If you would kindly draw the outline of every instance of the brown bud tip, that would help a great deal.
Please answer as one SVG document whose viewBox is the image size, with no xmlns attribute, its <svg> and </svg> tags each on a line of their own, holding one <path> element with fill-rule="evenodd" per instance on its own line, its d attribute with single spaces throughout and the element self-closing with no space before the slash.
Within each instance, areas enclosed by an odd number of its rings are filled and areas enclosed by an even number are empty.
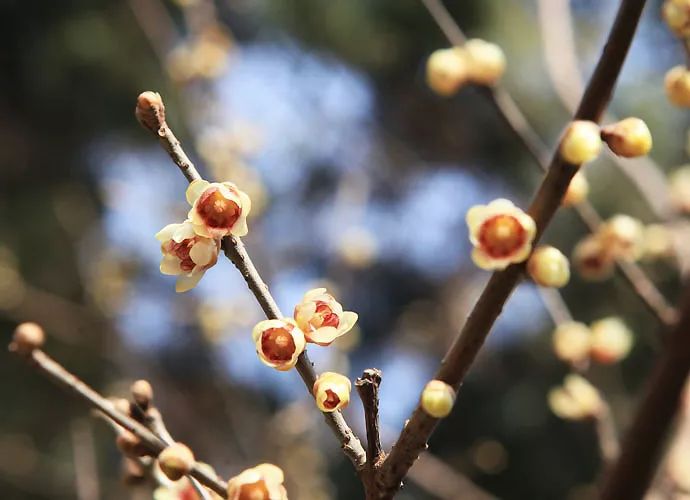
<svg viewBox="0 0 690 500">
<path fill-rule="evenodd" d="M 158 131 L 165 123 L 165 107 L 159 93 L 149 91 L 145 91 L 138 96 L 136 108 L 135 112 L 135 116 L 142 126 L 154 133 L 158 133 Z"/>
<path fill-rule="evenodd" d="M 151 384 L 147 381 L 142 379 L 134 382 L 130 389 L 134 402 L 142 408 L 145 409 L 149 406 L 153 398 L 153 390 Z"/>
<path fill-rule="evenodd" d="M 148 451 L 146 447 L 139 438 L 132 433 L 125 430 L 118 435 L 116 439 L 116 445 L 125 456 L 137 458 L 148 455 Z"/>
<path fill-rule="evenodd" d="M 160 469 L 169 479 L 176 481 L 188 474 L 194 465 L 195 460 L 192 451 L 184 444 L 177 442 L 169 446 L 161 452 L 158 458 Z"/>
<path fill-rule="evenodd" d="M 10 345 L 10 350 L 25 355 L 30 354 L 33 350 L 41 348 L 44 344 L 45 340 L 45 334 L 43 330 L 38 324 L 30 322 L 19 324 L 13 333 L 13 340 Z"/>
</svg>

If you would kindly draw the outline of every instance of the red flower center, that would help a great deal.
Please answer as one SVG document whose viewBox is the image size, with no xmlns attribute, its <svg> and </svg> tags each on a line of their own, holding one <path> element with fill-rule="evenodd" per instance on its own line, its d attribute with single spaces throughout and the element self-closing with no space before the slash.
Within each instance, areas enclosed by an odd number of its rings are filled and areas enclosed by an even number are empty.
<svg viewBox="0 0 690 500">
<path fill-rule="evenodd" d="M 291 360 L 296 348 L 294 340 L 290 332 L 292 329 L 292 324 L 288 330 L 286 327 L 268 328 L 262 334 L 261 340 L 262 352 L 266 358 L 273 362 L 286 362 Z"/>
<path fill-rule="evenodd" d="M 197 211 L 206 225 L 212 228 L 223 229 L 231 229 L 239 218 L 241 214 L 241 207 L 234 201 L 226 198 L 218 188 L 210 188 L 203 192 L 198 201 L 197 206 Z"/>
<path fill-rule="evenodd" d="M 334 313 L 329 305 L 322 301 L 316 301 L 316 308 L 315 313 L 310 322 L 313 327 L 318 328 L 328 326 L 338 328 L 340 321 L 338 315 Z"/>
<path fill-rule="evenodd" d="M 239 495 L 238 500 L 270 500 L 270 495 L 264 480 L 259 480 L 258 482 L 247 484 L 241 486 Z"/>
<path fill-rule="evenodd" d="M 493 258 L 505 258 L 514 253 L 522 247 L 527 239 L 527 235 L 525 230 L 516 217 L 509 215 L 496 215 L 484 221 L 479 229 L 478 239 L 482 249 L 487 255 Z"/>
<path fill-rule="evenodd" d="M 330 389 L 326 389 L 326 399 L 323 404 L 325 408 L 331 409 L 335 409 L 340 402 L 340 399 L 338 395 Z"/>
<path fill-rule="evenodd" d="M 172 240 L 168 243 L 167 251 L 177 257 L 180 261 L 180 266 L 183 271 L 190 272 L 194 269 L 195 265 L 190 256 L 190 252 L 195 242 L 195 238 L 189 238 L 177 243 Z"/>
<path fill-rule="evenodd" d="M 180 492 L 178 500 L 199 500 L 199 498 L 193 486 L 190 483 L 190 485 Z"/>
</svg>

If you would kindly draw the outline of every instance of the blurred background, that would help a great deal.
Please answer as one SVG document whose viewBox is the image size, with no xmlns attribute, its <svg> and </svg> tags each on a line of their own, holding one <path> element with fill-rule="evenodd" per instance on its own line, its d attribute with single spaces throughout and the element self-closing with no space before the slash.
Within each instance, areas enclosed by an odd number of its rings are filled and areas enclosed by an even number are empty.
<svg viewBox="0 0 690 500">
<path fill-rule="evenodd" d="M 136 97 L 143 90 L 159 90 L 167 104 L 168 121 L 207 178 L 234 181 L 253 198 L 247 247 L 283 310 L 290 311 L 308 289 L 324 285 L 361 318 L 356 329 L 328 348 L 308 347 L 318 371 L 340 371 L 355 379 L 367 366 L 383 369 L 381 413 L 385 445 L 391 444 L 490 274 L 472 265 L 464 215 L 470 206 L 506 196 L 525 208 L 542 175 L 481 90 L 467 87 L 451 99 L 435 96 L 424 83 L 424 64 L 430 52 L 449 44 L 420 1 L 220 0 L 74 0 L 61 2 L 1 0 L 0 17 L 0 325 L 6 343 L 18 321 L 38 321 L 48 332 L 47 352 L 104 394 L 126 397 L 129 384 L 140 377 L 150 380 L 171 432 L 226 478 L 265 460 L 284 467 L 291 500 L 351 499 L 363 497 L 357 480 L 295 372 L 277 373 L 258 362 L 249 332 L 263 314 L 231 263 L 222 258 L 193 291 L 176 295 L 173 278 L 159 273 L 160 249 L 154 233 L 186 216 L 185 180 L 133 114 Z M 416 466 L 400 499 L 459 498 L 464 477 L 497 497 L 512 499 L 591 499 L 601 466 L 594 425 L 557 419 L 548 408 L 546 394 L 569 370 L 550 350 L 553 322 L 535 288 L 527 282 L 516 290 L 464 385 L 455 412 L 440 425 L 429 446 L 434 455 Z M 0 493 L 2 499 L 151 498 L 151 483 L 128 486 L 123 482 L 121 457 L 108 426 L 3 349 L 0 353 Z M 503 82 L 545 143 L 553 145 L 570 115 L 547 69 L 544 48 L 558 48 L 558 39 L 544 39 L 537 1 L 468 0 L 446 3 L 466 35 L 493 41 L 504 49 L 509 64 Z M 661 167 L 640 166 L 649 187 L 686 160 L 687 114 L 669 105 L 662 90 L 665 70 L 684 61 L 683 49 L 660 20 L 660 1 L 650 1 L 610 109 L 618 115 L 643 117 L 654 135 L 653 159 Z M 658 324 L 619 277 L 596 285 L 574 277 L 562 296 L 575 318 L 587 323 L 607 315 L 620 314 L 635 334 L 634 350 L 621 365 L 592 368 L 590 377 L 608 398 L 617 426 L 625 428 L 658 348 Z M 650 224 L 666 216 L 663 190 L 646 203 L 634 182 L 604 155 L 587 167 L 591 201 L 605 217 L 622 211 Z M 572 0 L 576 63 L 589 76 L 618 4 L 614 0 Z M 570 210 L 562 210 L 544 238 L 568 254 L 587 231 Z M 671 261 L 643 265 L 671 302 L 678 296 L 678 271 Z M 363 436 L 362 408 L 355 394 L 346 416 Z M 557 22 L 550 13 L 540 12 L 547 25 Z"/>
</svg>

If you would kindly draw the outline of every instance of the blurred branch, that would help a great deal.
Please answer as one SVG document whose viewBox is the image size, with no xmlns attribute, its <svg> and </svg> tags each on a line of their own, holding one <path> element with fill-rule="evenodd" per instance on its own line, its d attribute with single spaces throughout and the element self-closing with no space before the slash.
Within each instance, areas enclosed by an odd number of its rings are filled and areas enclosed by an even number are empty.
<svg viewBox="0 0 690 500">
<path fill-rule="evenodd" d="M 166 122 L 164 105 L 162 101 L 157 102 L 147 101 L 144 93 L 139 98 L 137 106 L 137 117 L 142 125 L 156 135 L 161 145 L 189 182 L 202 178 L 189 158 Z M 278 319 L 283 317 L 282 313 L 247 252 L 240 238 L 231 236 L 223 239 L 222 247 L 229 260 L 233 263 L 245 280 L 245 281 L 268 319 Z M 344 452 L 348 456 L 359 473 L 366 463 L 366 454 L 359 440 L 348 425 L 340 411 L 323 414 L 326 421 L 339 441 Z M 306 350 L 299 357 L 296 367 L 310 395 L 317 376 Z"/>
<path fill-rule="evenodd" d="M 379 388 L 381 381 L 382 374 L 380 370 L 376 369 L 366 369 L 361 377 L 356 380 L 355 384 L 364 408 L 367 442 L 366 473 L 368 477 L 365 486 L 367 498 L 375 500 L 378 498 L 378 487 L 376 483 L 376 474 L 380 460 L 382 459 L 382 450 L 380 437 L 379 414 Z"/>
<path fill-rule="evenodd" d="M 100 496 L 100 488 L 98 480 L 97 464 L 94 449 L 93 436 L 89 420 L 84 418 L 74 420 L 71 424 L 71 435 L 73 454 L 75 482 L 77 496 L 78 500 L 97 500 Z"/>
<path fill-rule="evenodd" d="M 493 274 L 466 321 L 464 326 L 445 356 L 434 378 L 445 382 L 458 390 L 465 376 L 509 297 L 519 282 L 524 272 L 524 264 L 514 265 Z M 629 49 L 646 0 L 622 0 L 616 18 L 601 56 L 574 117 L 577 120 L 599 121 L 608 102 Z M 427 415 L 419 405 L 403 429 L 389 456 L 382 465 L 381 481 L 386 490 L 381 498 L 391 498 L 400 487 L 400 483 L 427 443 L 439 420 Z M 552 158 L 548 171 L 529 208 L 528 212 L 536 222 L 537 229 L 536 242 L 541 236 L 557 210 L 572 178 L 580 167 L 564 162 L 557 151 Z"/>
<path fill-rule="evenodd" d="M 456 471 L 442 460 L 430 453 L 423 453 L 409 471 L 409 478 L 416 483 L 423 489 L 443 500 L 456 500 L 460 499 L 475 500 L 489 500 L 497 498 L 481 489 L 466 477 Z"/>
<path fill-rule="evenodd" d="M 549 156 L 548 149 L 531 126 L 518 106 L 509 93 L 500 86 L 489 88 L 483 87 L 478 89 L 496 109 L 499 115 L 509 128 L 522 143 L 534 159 L 537 165 L 546 173 L 549 169 Z M 677 319 L 677 313 L 645 273 L 637 264 L 617 259 L 617 269 L 646 306 L 659 320 L 663 325 L 671 326 Z M 592 233 L 596 232 L 602 220 L 594 207 L 586 200 L 574 207 L 578 216 Z M 442 18 L 445 25 L 452 21 L 452 17 L 439 0 L 422 0 L 429 9 L 435 19 Z M 449 33 L 444 30 L 450 43 L 454 45 L 462 45 L 466 38 L 460 29 L 456 24 L 457 29 Z M 595 110 L 581 110 L 589 113 Z"/>
<path fill-rule="evenodd" d="M 27 355 L 18 354 L 43 375 L 102 413 L 117 424 L 137 437 L 155 457 L 166 448 L 166 443 L 140 423 L 116 410 L 113 404 L 72 374 L 41 350 L 36 349 Z M 195 462 L 189 476 L 197 479 L 203 484 L 225 498 L 227 487 L 225 482 L 212 476 Z"/>
</svg>

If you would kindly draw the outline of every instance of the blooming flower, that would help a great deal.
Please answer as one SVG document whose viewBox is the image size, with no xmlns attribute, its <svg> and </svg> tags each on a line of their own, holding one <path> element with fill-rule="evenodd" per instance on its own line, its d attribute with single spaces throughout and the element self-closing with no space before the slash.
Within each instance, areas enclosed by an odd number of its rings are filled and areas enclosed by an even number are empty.
<svg viewBox="0 0 690 500">
<path fill-rule="evenodd" d="M 421 407 L 427 414 L 435 418 L 445 418 L 451 411 L 455 401 L 456 394 L 452 387 L 448 384 L 440 380 L 432 380 L 426 384 L 422 393 L 421 400 Z"/>
<path fill-rule="evenodd" d="M 552 389 L 548 395 L 549 406 L 554 413 L 561 418 L 571 420 L 580 420 L 595 417 L 604 410 L 604 404 L 602 399 L 598 390 L 585 379 L 578 375 L 572 374 L 565 377 L 563 385 Z"/>
<path fill-rule="evenodd" d="M 593 281 L 600 281 L 609 277 L 613 274 L 615 262 L 611 254 L 604 246 L 600 238 L 594 235 L 589 235 L 580 241 L 575 247 L 573 251 L 572 258 L 573 263 L 578 272 L 583 279 Z"/>
<path fill-rule="evenodd" d="M 319 409 L 323 412 L 332 412 L 344 408 L 349 404 L 351 387 L 351 383 L 349 379 L 343 375 L 333 372 L 325 372 L 318 377 L 313 386 L 312 391 Z"/>
<path fill-rule="evenodd" d="M 343 311 L 341 304 L 337 302 L 333 296 L 327 293 L 326 288 L 317 288 L 307 292 L 300 303 L 294 308 L 294 318 L 298 326 L 303 331 L 307 341 L 323 346 L 329 345 L 337 338 L 351 330 L 359 317 L 355 312 Z"/>
<path fill-rule="evenodd" d="M 291 318 L 278 319 L 263 320 L 254 327 L 252 334 L 256 347 L 257 353 L 262 362 L 268 366 L 281 371 L 286 371 L 294 367 L 300 354 L 305 350 L 305 338 L 303 333 Z"/>
<path fill-rule="evenodd" d="M 485 270 L 504 269 L 510 264 L 521 262 L 528 258 L 536 232 L 536 224 L 532 218 L 507 199 L 498 199 L 486 205 L 480 205 L 474 206 L 467 212 L 466 221 L 468 225 L 470 240 L 475 247 L 472 253 L 472 258 L 476 265 Z"/>
<path fill-rule="evenodd" d="M 195 231 L 193 225 L 189 220 L 179 224 L 169 224 L 156 234 L 156 238 L 161 242 L 161 251 L 163 255 L 160 265 L 160 270 L 163 274 L 179 276 L 176 285 L 176 292 L 185 292 L 196 286 L 206 270 L 216 263 L 221 243 L 215 239 L 198 235 Z"/>
<path fill-rule="evenodd" d="M 591 357 L 601 363 L 608 364 L 617 362 L 626 357 L 629 353 L 633 344 L 633 338 L 632 333 L 621 319 L 617 317 L 609 317 L 598 320 L 591 324 L 590 328 L 592 332 L 591 345 Z"/>
<path fill-rule="evenodd" d="M 287 493 L 283 485 L 284 479 L 283 471 L 278 467 L 274 465 L 265 463 L 246 470 L 229 480 L 227 494 L 228 500 L 288 500 Z"/>
<path fill-rule="evenodd" d="M 251 199 L 234 184 L 230 182 L 212 183 L 202 179 L 191 182 L 186 192 L 187 200 L 192 206 L 188 216 L 197 234 L 209 238 L 220 238 L 228 235 L 243 236 L 247 234 L 248 230 L 246 220 L 251 208 Z"/>
</svg>

